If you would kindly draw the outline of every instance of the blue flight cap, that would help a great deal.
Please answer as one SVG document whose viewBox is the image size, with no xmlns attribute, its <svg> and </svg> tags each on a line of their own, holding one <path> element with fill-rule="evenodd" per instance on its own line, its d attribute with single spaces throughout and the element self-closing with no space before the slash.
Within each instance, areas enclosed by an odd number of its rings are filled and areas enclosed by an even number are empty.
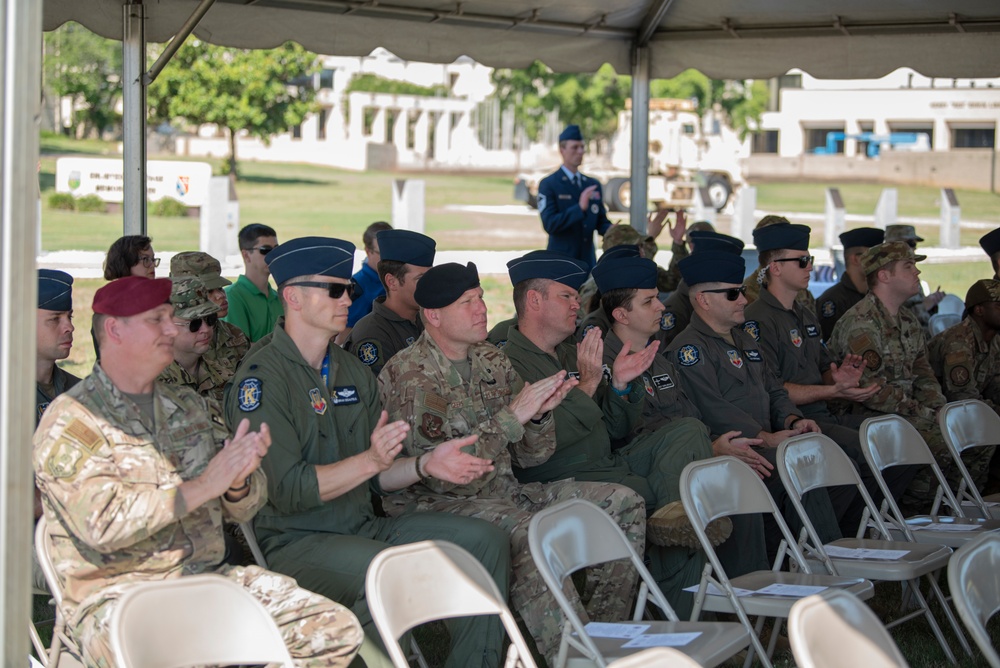
<svg viewBox="0 0 1000 668">
<path fill-rule="evenodd" d="M 569 256 L 556 252 L 544 250 L 537 250 L 515 259 L 507 262 L 508 272 L 513 285 L 532 279 L 546 279 L 556 281 L 574 289 L 578 290 L 589 275 L 588 264 Z"/>
<path fill-rule="evenodd" d="M 570 140 L 584 141 L 579 126 L 574 124 L 575 125 L 568 125 L 559 136 L 559 142 Z"/>
<path fill-rule="evenodd" d="M 745 243 L 738 238 L 712 231 L 693 231 L 689 233 L 689 237 L 693 243 L 693 253 L 697 253 L 707 251 L 723 251 L 732 253 L 738 255 L 742 253 Z"/>
<path fill-rule="evenodd" d="M 38 269 L 38 289 L 37 308 L 54 311 L 72 311 L 72 291 L 73 277 L 66 272 L 50 269 Z"/>
<path fill-rule="evenodd" d="M 603 252 L 597 263 L 598 264 L 615 259 L 637 257 L 641 257 L 641 253 L 638 245 L 632 244 L 627 244 L 613 247 Z"/>
<path fill-rule="evenodd" d="M 347 279 L 351 279 L 354 263 L 355 244 L 344 240 L 324 237 L 301 237 L 281 243 L 265 256 L 265 261 L 278 286 L 294 277 L 318 275 Z"/>
<path fill-rule="evenodd" d="M 470 261 L 466 266 L 456 263 L 446 263 L 429 269 L 417 283 L 414 293 L 414 299 L 421 308 L 443 308 L 450 305 L 460 298 L 466 291 L 480 286 L 480 281 L 476 265 Z"/>
<path fill-rule="evenodd" d="M 392 229 L 380 231 L 376 234 L 381 259 L 400 262 L 422 267 L 429 267 L 433 266 L 436 248 L 435 240 L 425 235 L 410 230 Z"/>
<path fill-rule="evenodd" d="M 846 231 L 840 234 L 839 237 L 844 249 L 859 247 L 869 248 L 883 243 L 885 235 L 884 230 L 872 227 L 862 227 Z"/>
<path fill-rule="evenodd" d="M 980 238 L 979 242 L 984 251 L 991 256 L 1000 251 L 1000 228 L 997 228 Z"/>
<path fill-rule="evenodd" d="M 758 228 L 753 231 L 753 238 L 758 252 L 780 249 L 799 250 L 808 250 L 811 230 L 807 225 L 781 223 Z"/>
<path fill-rule="evenodd" d="M 685 282 L 692 287 L 700 283 L 717 282 L 738 285 L 742 284 L 745 276 L 745 261 L 741 256 L 725 251 L 701 251 L 679 261 L 678 267 Z"/>
<path fill-rule="evenodd" d="M 648 289 L 657 287 L 657 264 L 652 260 L 639 257 L 617 257 L 605 262 L 598 263 L 593 270 L 593 275 L 598 288 L 604 294 L 611 290 L 622 288 L 637 289 Z"/>
</svg>

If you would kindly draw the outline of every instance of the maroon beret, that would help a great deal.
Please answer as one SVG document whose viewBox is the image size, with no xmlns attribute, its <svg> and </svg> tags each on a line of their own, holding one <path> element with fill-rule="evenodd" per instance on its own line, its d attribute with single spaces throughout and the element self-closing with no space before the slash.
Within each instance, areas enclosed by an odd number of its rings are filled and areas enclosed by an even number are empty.
<svg viewBox="0 0 1000 668">
<path fill-rule="evenodd" d="M 152 309 L 168 302 L 171 294 L 172 282 L 169 278 L 149 278 L 138 276 L 127 276 L 115 280 L 102 287 L 95 293 L 93 303 L 93 312 L 101 314 L 120 317 L 132 316 Z"/>
</svg>

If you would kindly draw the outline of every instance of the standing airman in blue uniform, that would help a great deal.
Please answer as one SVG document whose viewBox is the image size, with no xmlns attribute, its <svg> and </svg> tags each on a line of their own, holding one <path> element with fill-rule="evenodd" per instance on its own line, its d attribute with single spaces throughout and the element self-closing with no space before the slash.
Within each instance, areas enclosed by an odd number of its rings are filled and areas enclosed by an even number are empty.
<svg viewBox="0 0 1000 668">
<path fill-rule="evenodd" d="M 547 250 L 561 253 L 583 261 L 590 269 L 597 263 L 592 234 L 596 231 L 602 235 L 612 226 L 603 203 L 601 186 L 598 181 L 579 172 L 583 160 L 585 145 L 578 125 L 570 125 L 559 135 L 559 150 L 564 163 L 558 170 L 541 181 L 538 194 L 538 206 L 544 230 L 549 234 Z"/>
</svg>

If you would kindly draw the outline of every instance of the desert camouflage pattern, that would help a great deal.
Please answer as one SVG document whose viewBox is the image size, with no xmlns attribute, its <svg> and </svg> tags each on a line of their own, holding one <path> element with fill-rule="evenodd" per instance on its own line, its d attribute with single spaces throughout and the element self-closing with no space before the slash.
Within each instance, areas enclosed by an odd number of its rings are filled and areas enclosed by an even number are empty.
<svg viewBox="0 0 1000 668">
<path fill-rule="evenodd" d="M 200 475 L 228 435 L 215 405 L 186 388 L 155 384 L 152 421 L 138 406 L 116 388 L 98 365 L 91 375 L 55 400 L 45 413 L 34 437 L 33 462 L 49 528 L 52 558 L 62 588 L 68 628 L 81 647 L 86 665 L 111 666 L 106 634 L 108 620 L 123 587 L 135 582 L 167 579 L 214 570 L 224 555 L 223 521 L 249 521 L 266 500 L 266 478 L 259 468 L 251 477 L 249 494 L 235 504 L 216 498 L 189 512 L 178 491 L 179 485 Z M 291 635 L 310 633 L 314 636 L 301 643 L 321 658 L 303 665 L 346 666 L 361 635 L 356 621 L 345 639 L 336 639 L 333 650 L 315 644 L 314 611 L 297 618 L 274 591 L 270 607 L 285 614 L 277 619 Z M 327 610 L 346 620 L 350 613 L 329 601 Z M 270 574 L 248 574 L 248 581 Z"/>
<path fill-rule="evenodd" d="M 510 533 L 513 577 L 510 588 L 512 607 L 520 614 L 542 654 L 553 660 L 557 655 L 564 622 L 558 606 L 537 571 L 528 546 L 527 529 L 533 513 L 570 498 L 584 498 L 604 508 L 621 527 L 640 556 L 645 544 L 645 504 L 640 496 L 622 485 L 571 481 L 519 484 L 512 472 L 512 460 L 523 468 L 547 461 L 556 448 L 554 418 L 549 414 L 538 424 L 521 425 L 508 405 L 523 383 L 502 351 L 485 342 L 470 348 L 472 386 L 465 381 L 426 332 L 412 345 L 396 354 L 379 375 L 379 393 L 390 420 L 407 420 L 411 428 L 404 445 L 404 455 L 417 456 L 452 438 L 478 433 L 481 438 L 466 450 L 494 462 L 495 470 L 466 486 L 430 479 L 384 498 L 384 507 L 390 516 L 419 511 L 449 512 L 489 521 Z M 565 592 L 584 619 L 607 621 L 627 618 L 637 579 L 629 565 L 617 562 L 602 566 L 587 575 L 595 590 L 585 610 L 570 582 Z"/>
<path fill-rule="evenodd" d="M 217 359 L 208 359 L 207 354 L 202 356 L 198 371 L 198 379 L 194 377 L 178 363 L 174 361 L 158 376 L 157 380 L 166 384 L 185 386 L 190 388 L 202 396 L 213 400 L 221 405 L 224 398 L 224 389 L 235 373 L 235 367 L 231 370 L 221 365 Z"/>
<path fill-rule="evenodd" d="M 218 289 L 232 284 L 231 281 L 221 276 L 221 265 L 219 261 L 207 253 L 190 251 L 178 253 L 171 259 L 169 274 L 171 278 L 185 276 L 193 276 L 199 279 L 208 290 Z"/>
<path fill-rule="evenodd" d="M 894 262 L 905 260 L 911 260 L 915 262 L 919 262 L 926 259 L 925 255 L 915 254 L 914 250 L 904 241 L 891 241 L 868 248 L 861 257 L 861 264 L 866 276 Z"/>
<path fill-rule="evenodd" d="M 230 377 L 234 374 L 240 363 L 250 350 L 251 343 L 242 330 L 227 322 L 219 320 L 216 326 L 211 348 L 204 354 L 203 359 L 213 361 L 218 368 L 225 370 Z"/>
<path fill-rule="evenodd" d="M 181 319 L 192 320 L 220 311 L 219 306 L 208 298 L 208 291 L 201 279 L 191 276 L 172 278 L 170 301 L 174 308 L 174 316 Z"/>
</svg>

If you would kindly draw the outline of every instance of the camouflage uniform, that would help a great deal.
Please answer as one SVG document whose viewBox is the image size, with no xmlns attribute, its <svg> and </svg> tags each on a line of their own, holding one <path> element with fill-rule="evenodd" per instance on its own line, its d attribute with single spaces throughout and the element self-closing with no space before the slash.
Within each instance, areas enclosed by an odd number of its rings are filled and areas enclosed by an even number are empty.
<svg viewBox="0 0 1000 668">
<path fill-rule="evenodd" d="M 619 396 L 606 380 L 602 380 L 593 398 L 575 387 L 555 410 L 557 448 L 546 461 L 530 466 L 515 466 L 514 473 L 520 482 L 547 482 L 569 478 L 626 485 L 643 496 L 649 514 L 679 499 L 679 475 L 685 464 L 705 456 L 704 443 L 695 438 L 679 438 L 676 446 L 665 432 L 616 450 L 612 449 L 612 442 L 625 440 L 640 418 L 646 392 L 643 385 L 636 378 L 625 396 Z M 687 617 L 693 606 L 693 597 L 681 590 L 698 582 L 704 559 L 703 552 L 682 547 L 666 547 L 651 545 L 647 552 L 651 571 L 667 598 L 681 617 Z M 575 344 L 563 342 L 556 347 L 557 359 L 541 350 L 517 329 L 512 326 L 508 332 L 509 339 L 503 350 L 522 379 L 528 382 L 536 382 L 563 369 L 571 374 L 578 374 Z"/>
<path fill-rule="evenodd" d="M 52 377 L 51 389 L 36 382 L 36 427 L 41 419 L 42 415 L 54 399 L 74 386 L 79 383 L 81 379 L 72 374 L 68 373 L 57 365 L 54 365 Z"/>
<path fill-rule="evenodd" d="M 108 627 L 117 600 L 130 583 L 168 579 L 215 570 L 224 552 L 223 520 L 249 521 L 266 500 L 266 478 L 260 469 L 251 476 L 249 495 L 232 504 L 220 496 L 188 513 L 178 492 L 179 485 L 200 475 L 227 437 L 215 404 L 186 389 L 156 383 L 153 394 L 155 424 L 127 397 L 117 389 L 98 365 L 90 376 L 53 402 L 53 410 L 47 411 L 34 437 L 34 468 L 43 499 L 55 568 L 61 581 L 68 629 L 79 644 L 85 665 L 107 667 L 114 665 L 108 641 Z M 303 666 L 347 666 L 362 640 L 361 626 L 346 608 L 297 587 L 293 580 L 254 567 L 240 568 L 223 567 L 217 571 L 247 588 L 275 618 L 293 656 Z"/>
<path fill-rule="evenodd" d="M 423 325 L 418 315 L 416 322 L 409 321 L 385 306 L 385 296 L 381 296 L 373 302 L 372 311 L 357 322 L 344 345 L 344 349 L 355 354 L 359 360 L 377 376 L 385 365 L 395 354 L 413 343 L 423 330 Z"/>
<path fill-rule="evenodd" d="M 494 462 L 495 470 L 464 486 L 429 478 L 383 499 L 385 510 L 391 517 L 414 511 L 442 511 L 484 519 L 510 532 L 512 572 L 510 598 L 543 655 L 552 661 L 558 653 L 563 621 L 559 607 L 538 572 L 528 546 L 528 524 L 535 512 L 565 500 L 580 497 L 607 509 L 641 556 L 645 545 L 645 507 L 641 497 L 626 487 L 613 484 L 569 481 L 520 484 L 512 474 L 512 460 L 523 468 L 547 460 L 556 449 L 555 424 L 551 414 L 522 426 L 508 406 L 523 384 L 504 354 L 486 342 L 469 348 L 472 384 L 466 382 L 431 337 L 424 333 L 413 345 L 394 356 L 379 376 L 379 392 L 390 420 L 407 420 L 411 428 L 403 447 L 405 456 L 418 456 L 444 441 L 476 433 L 480 439 L 465 451 Z M 610 562 L 591 574 L 597 586 L 585 613 L 572 586 L 566 592 L 583 618 L 598 621 L 618 621 L 628 616 L 637 576 L 627 563 Z"/>
<path fill-rule="evenodd" d="M 829 346 L 836 357 L 851 353 L 861 355 L 867 363 L 861 382 L 863 386 L 875 382 L 884 384 L 882 390 L 861 404 L 852 404 L 849 409 L 855 413 L 865 409 L 885 414 L 897 414 L 912 424 L 921 434 L 934 454 L 948 482 L 955 490 L 959 478 L 937 423 L 937 413 L 946 401 L 929 362 L 923 330 L 911 311 L 902 307 L 894 318 L 874 294 L 869 292 L 858 304 L 848 311 L 835 327 Z M 929 509 L 937 484 L 927 467 L 922 467 L 902 498 L 902 503 L 909 509 Z M 985 449 L 980 448 L 970 453 L 969 469 L 986 470 L 988 458 L 982 464 L 978 461 Z"/>
<path fill-rule="evenodd" d="M 958 324 L 935 336 L 928 345 L 930 364 L 940 383 L 944 395 L 949 402 L 973 399 L 983 401 L 1000 414 L 1000 337 L 995 336 L 988 344 L 984 339 L 981 328 L 971 317 L 966 317 Z M 970 468 L 970 472 L 979 489 L 983 489 L 989 476 L 988 457 L 981 462 L 981 466 Z M 993 452 L 996 446 L 974 449 L 970 454 L 981 450 Z M 963 454 L 963 462 L 969 455 Z"/>
<path fill-rule="evenodd" d="M 830 340 L 835 324 L 846 312 L 863 298 L 865 293 L 857 290 L 852 280 L 845 270 L 837 283 L 826 290 L 818 299 L 815 312 L 819 320 L 822 331 L 823 340 Z"/>
<path fill-rule="evenodd" d="M 231 377 L 235 372 L 239 364 L 249 351 L 251 344 L 244 332 L 237 327 L 220 319 L 216 326 L 211 348 L 203 355 L 204 359 L 213 361 L 218 367 L 223 370 Z"/>
</svg>

